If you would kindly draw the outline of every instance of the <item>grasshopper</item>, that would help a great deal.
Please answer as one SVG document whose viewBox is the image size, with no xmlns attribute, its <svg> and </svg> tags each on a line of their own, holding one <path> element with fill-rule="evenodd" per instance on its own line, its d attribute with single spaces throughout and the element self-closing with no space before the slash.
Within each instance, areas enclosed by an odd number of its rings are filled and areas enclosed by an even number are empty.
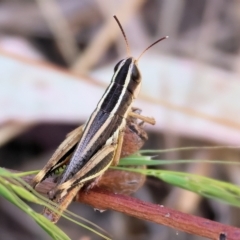
<svg viewBox="0 0 240 240">
<path fill-rule="evenodd" d="M 37 174 L 33 180 L 32 185 L 35 188 L 37 184 L 44 180 L 44 179 L 58 170 L 63 165 L 69 162 L 66 167 L 63 173 L 58 180 L 55 188 L 49 192 L 49 198 L 59 205 L 58 212 L 60 213 L 67 207 L 79 190 L 83 187 L 91 188 L 110 166 L 116 166 L 120 158 L 123 143 L 124 131 L 126 127 L 128 115 L 140 119 L 146 122 L 153 123 L 152 119 L 142 116 L 131 110 L 133 100 L 137 98 L 141 84 L 141 75 L 137 65 L 139 59 L 146 50 L 167 37 L 158 40 L 152 44 L 136 59 L 129 57 L 118 62 L 114 68 L 114 73 L 111 82 L 85 125 L 81 126 L 73 131 L 69 135 L 56 151 L 42 170 Z M 57 223 L 60 215 L 49 209 L 44 209 L 44 215 L 52 221 Z M 116 16 L 114 16 L 121 30 L 125 40 L 128 51 L 129 53 L 129 47 L 126 36 L 122 27 Z"/>
<path fill-rule="evenodd" d="M 104 174 L 103 176 L 97 184 L 100 187 L 112 192 L 126 194 L 130 194 L 136 191 L 145 181 L 145 176 L 134 173 L 114 170 L 109 171 L 108 169 L 108 174 Z M 126 126 L 124 130 L 124 139 L 121 152 L 121 157 L 125 157 L 130 155 L 134 153 L 140 149 L 148 138 L 147 133 L 144 131 L 143 126 L 144 121 L 138 123 L 136 117 L 136 113 L 140 115 L 140 109 L 133 109 L 133 113 L 134 117 L 130 116 L 127 117 L 127 122 Z M 82 126 L 73 131 L 67 135 L 67 137 L 64 141 L 58 148 L 55 152 L 52 158 L 54 160 L 58 159 L 65 158 L 60 164 L 55 166 L 53 170 L 57 171 L 63 165 L 67 163 L 71 157 L 73 150 L 76 146 L 80 139 L 79 138 Z M 60 217 L 60 213 L 65 210 L 75 197 L 81 188 L 81 186 L 71 189 L 68 193 L 64 198 L 60 198 L 55 201 L 58 205 L 57 209 L 56 207 L 57 212 L 53 211 L 47 208 L 44 209 L 43 214 L 54 223 L 58 221 Z M 139 115 L 143 119 L 144 118 L 147 122 L 151 124 L 155 124 L 155 119 Z M 43 178 L 45 179 L 48 175 Z M 94 185 L 96 182 L 94 180 Z"/>
</svg>

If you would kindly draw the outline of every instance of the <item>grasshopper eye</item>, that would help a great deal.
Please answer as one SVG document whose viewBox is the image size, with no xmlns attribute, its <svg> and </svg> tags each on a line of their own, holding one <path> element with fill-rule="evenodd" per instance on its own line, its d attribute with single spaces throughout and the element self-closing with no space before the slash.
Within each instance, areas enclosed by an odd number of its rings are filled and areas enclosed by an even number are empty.
<svg viewBox="0 0 240 240">
<path fill-rule="evenodd" d="M 121 60 L 115 65 L 114 70 L 115 73 L 119 67 L 119 66 L 123 60 Z"/>
<path fill-rule="evenodd" d="M 131 76 L 133 81 L 138 82 L 142 81 L 141 80 L 141 76 L 137 66 L 134 64 L 132 70 Z"/>
</svg>

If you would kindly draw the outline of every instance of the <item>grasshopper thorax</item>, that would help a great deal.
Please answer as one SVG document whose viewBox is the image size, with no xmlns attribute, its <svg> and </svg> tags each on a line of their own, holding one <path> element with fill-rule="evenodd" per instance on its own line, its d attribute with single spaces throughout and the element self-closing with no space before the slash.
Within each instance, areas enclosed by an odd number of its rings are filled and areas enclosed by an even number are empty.
<svg viewBox="0 0 240 240">
<path fill-rule="evenodd" d="M 121 68 L 122 70 L 122 72 L 129 72 L 129 73 L 131 76 L 132 80 L 136 82 L 140 82 L 141 80 L 141 75 L 139 69 L 137 65 L 137 61 L 132 57 L 128 57 L 130 58 L 123 59 L 118 62 L 115 66 L 114 69 L 114 73 L 119 72 Z"/>
</svg>

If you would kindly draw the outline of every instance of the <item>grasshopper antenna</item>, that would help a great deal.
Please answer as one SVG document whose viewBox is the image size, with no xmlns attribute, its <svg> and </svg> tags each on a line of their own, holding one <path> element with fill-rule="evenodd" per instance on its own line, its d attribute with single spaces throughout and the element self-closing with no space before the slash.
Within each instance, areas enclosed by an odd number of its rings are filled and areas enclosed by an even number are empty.
<svg viewBox="0 0 240 240">
<path fill-rule="evenodd" d="M 131 56 L 130 51 L 129 44 L 125 33 L 120 22 L 116 16 L 115 14 L 114 16 L 113 16 L 117 23 L 121 31 L 124 38 L 126 45 L 127 53 L 130 57 Z"/>
<path fill-rule="evenodd" d="M 139 60 L 145 52 L 153 46 L 157 44 L 159 42 L 168 38 L 170 37 L 166 36 L 164 37 L 163 37 L 159 39 L 146 48 L 140 55 L 137 59 L 136 61 L 138 62 Z"/>
</svg>

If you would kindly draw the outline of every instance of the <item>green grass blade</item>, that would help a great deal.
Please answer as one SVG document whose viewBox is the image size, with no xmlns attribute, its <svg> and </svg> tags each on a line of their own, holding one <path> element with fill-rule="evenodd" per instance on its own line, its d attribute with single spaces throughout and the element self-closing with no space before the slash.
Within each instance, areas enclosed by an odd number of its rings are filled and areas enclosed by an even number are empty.
<svg viewBox="0 0 240 240">
<path fill-rule="evenodd" d="M 202 196 L 219 200 L 224 201 L 224 202 L 234 206 L 240 207 L 240 187 L 236 185 L 202 176 L 186 173 L 170 171 L 163 170 L 145 169 L 138 169 L 120 168 L 116 168 L 119 169 L 137 172 L 144 174 L 148 176 L 153 176 L 162 180 L 163 181 L 175 186 L 194 192 Z"/>
<path fill-rule="evenodd" d="M 158 150 L 140 150 L 139 152 L 140 154 L 157 153 L 162 153 L 178 151 L 189 151 L 194 150 L 207 149 L 211 150 L 218 149 L 240 149 L 240 146 L 191 146 L 187 147 L 173 148 Z"/>
<path fill-rule="evenodd" d="M 160 165 L 182 164 L 189 163 L 203 163 L 222 164 L 229 164 L 240 165 L 240 162 L 236 162 L 220 160 L 212 160 L 198 159 L 190 160 L 186 159 L 172 160 L 152 160 L 151 157 L 147 156 L 132 156 L 130 157 L 124 158 L 120 160 L 119 164 L 120 166 L 139 165 L 153 166 Z"/>
<path fill-rule="evenodd" d="M 65 234 L 66 238 L 62 236 L 58 238 L 59 233 L 56 228 L 60 230 L 56 225 L 50 222 L 50 221 L 40 214 L 35 212 L 24 203 L 20 198 L 46 207 L 56 211 L 53 203 L 49 204 L 49 200 L 38 193 L 28 184 L 24 180 L 18 177 L 20 174 L 12 173 L 2 168 L 0 168 L 0 185 L 2 188 L 2 196 L 3 196 L 15 205 L 19 207 L 36 221 L 53 239 L 69 239 Z M 110 239 L 110 238 L 96 231 L 92 227 L 101 231 L 106 233 L 106 231 L 95 224 L 69 211 L 67 211 L 61 216 L 76 224 L 89 230 L 98 235 L 104 239 Z M 71 218 L 74 217 L 86 223 L 91 226 L 90 227 L 75 220 Z M 24 173 L 19 176 L 25 176 L 25 173 Z M 49 227 L 48 223 L 50 223 L 52 226 Z M 8 179 L 11 181 L 10 183 Z M 2 175 L 4 178 L 1 177 Z"/>
<path fill-rule="evenodd" d="M 33 170 L 35 171 L 30 171 L 18 173 L 12 173 L 11 172 L 12 176 L 21 177 L 32 175 L 36 175 L 39 171 L 40 170 Z"/>
<path fill-rule="evenodd" d="M 37 213 L 33 210 L 15 194 L 11 188 L 9 188 L 10 184 L 5 180 L 2 178 L 0 178 L 0 195 L 6 199 L 19 208 L 33 218 L 53 239 L 60 240 L 70 240 L 70 238 L 62 231 L 55 225 L 40 214 Z"/>
</svg>

